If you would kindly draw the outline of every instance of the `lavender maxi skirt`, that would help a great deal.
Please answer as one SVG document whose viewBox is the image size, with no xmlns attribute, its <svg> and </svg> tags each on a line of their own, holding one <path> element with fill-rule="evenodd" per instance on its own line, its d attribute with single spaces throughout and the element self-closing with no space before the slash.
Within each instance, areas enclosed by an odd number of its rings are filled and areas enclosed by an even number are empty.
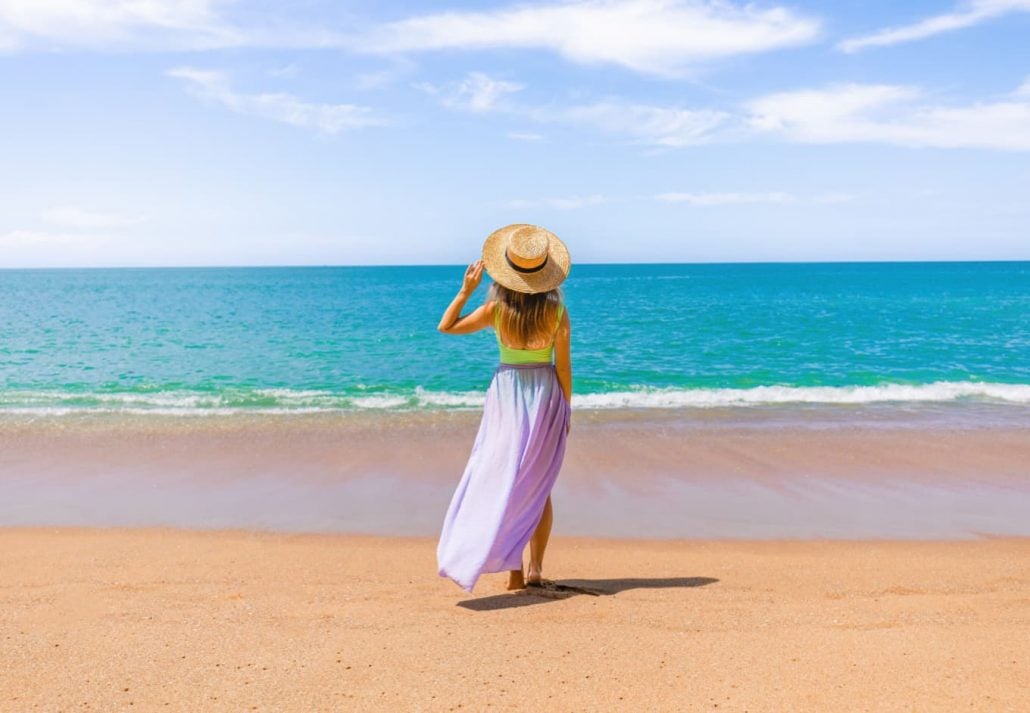
<svg viewBox="0 0 1030 713">
<path fill-rule="evenodd" d="M 470 593 L 482 573 L 516 570 L 522 568 L 522 553 L 538 523 L 563 461 L 570 410 L 551 363 L 499 364 L 487 391 L 482 419 L 468 462 L 448 508 L 437 549 L 439 572 Z"/>
</svg>

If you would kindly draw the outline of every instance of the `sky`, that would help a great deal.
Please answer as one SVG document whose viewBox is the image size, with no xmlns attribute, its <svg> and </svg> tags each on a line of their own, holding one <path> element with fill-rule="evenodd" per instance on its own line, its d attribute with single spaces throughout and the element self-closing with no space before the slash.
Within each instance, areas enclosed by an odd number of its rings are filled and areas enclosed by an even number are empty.
<svg viewBox="0 0 1030 713">
<path fill-rule="evenodd" d="M 1030 259 L 1030 0 L 767 2 L 649 0 L 544 2 L 437 2 L 182 0 L 0 0 L 0 267 L 424 264 L 464 264 L 477 258 L 485 235 L 509 222 L 543 225 L 565 240 L 575 262 L 679 262 Z"/>
</svg>

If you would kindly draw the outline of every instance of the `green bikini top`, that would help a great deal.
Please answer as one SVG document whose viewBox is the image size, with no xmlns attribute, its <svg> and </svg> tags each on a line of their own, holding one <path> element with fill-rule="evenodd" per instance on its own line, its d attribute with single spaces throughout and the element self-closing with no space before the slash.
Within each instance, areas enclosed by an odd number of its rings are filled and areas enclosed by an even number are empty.
<svg viewBox="0 0 1030 713">
<path fill-rule="evenodd" d="M 494 314 L 495 333 L 500 353 L 500 363 L 505 364 L 549 363 L 553 360 L 554 342 L 554 337 L 549 345 L 539 349 L 520 349 L 508 347 L 501 342 L 499 331 L 500 314 L 495 307 Z M 558 313 L 558 317 L 555 327 L 555 333 L 560 324 L 565 305 L 560 305 Z"/>
</svg>

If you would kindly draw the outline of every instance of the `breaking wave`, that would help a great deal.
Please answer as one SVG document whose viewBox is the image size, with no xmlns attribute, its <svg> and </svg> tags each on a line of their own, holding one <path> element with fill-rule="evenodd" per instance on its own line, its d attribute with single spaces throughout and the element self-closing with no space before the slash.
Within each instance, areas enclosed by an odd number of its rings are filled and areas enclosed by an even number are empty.
<svg viewBox="0 0 1030 713">
<path fill-rule="evenodd" d="M 55 415 L 83 413 L 133 413 L 163 415 L 200 415 L 273 414 L 372 411 L 463 410 L 481 408 L 485 394 L 480 391 L 432 391 L 418 387 L 409 391 L 356 392 L 280 389 L 230 390 L 214 392 L 170 390 L 166 391 L 115 392 L 0 391 L 0 413 Z M 960 402 L 1012 404 L 1030 404 L 1030 385 L 981 382 L 942 382 L 923 384 L 890 383 L 858 386 L 799 386 L 773 385 L 748 388 L 640 388 L 618 391 L 575 394 L 573 408 L 594 409 L 661 409 L 767 406 L 781 404 L 844 404 Z"/>
</svg>

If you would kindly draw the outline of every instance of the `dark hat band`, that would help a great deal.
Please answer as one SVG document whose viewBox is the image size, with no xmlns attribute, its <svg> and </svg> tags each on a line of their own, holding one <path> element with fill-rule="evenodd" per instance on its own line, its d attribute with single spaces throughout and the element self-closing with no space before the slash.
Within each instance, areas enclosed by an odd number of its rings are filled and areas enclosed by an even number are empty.
<svg viewBox="0 0 1030 713">
<path fill-rule="evenodd" d="M 546 254 L 544 260 L 537 266 L 530 268 L 525 268 L 518 265 L 513 262 L 508 255 L 507 250 L 505 249 L 504 254 L 505 259 L 510 267 L 516 271 L 525 274 L 538 272 L 546 266 L 549 256 Z"/>
</svg>

